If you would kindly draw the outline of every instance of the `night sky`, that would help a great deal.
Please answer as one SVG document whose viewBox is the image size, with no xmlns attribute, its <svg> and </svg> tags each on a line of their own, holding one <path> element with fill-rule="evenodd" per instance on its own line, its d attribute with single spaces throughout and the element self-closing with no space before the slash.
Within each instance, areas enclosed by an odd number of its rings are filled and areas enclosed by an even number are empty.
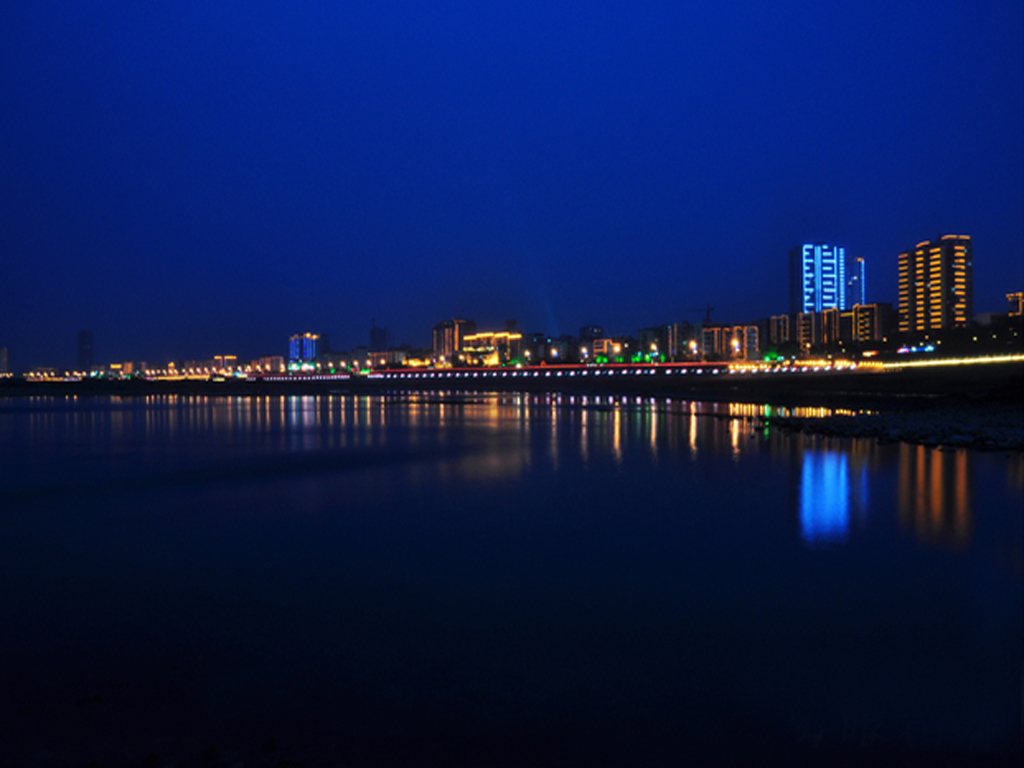
<svg viewBox="0 0 1024 768">
<path fill-rule="evenodd" d="M 433 323 L 454 316 L 471 317 L 485 330 L 515 317 L 523 330 L 575 334 L 583 323 L 631 334 L 643 326 L 703 317 L 697 309 L 712 303 L 714 320 L 741 322 L 787 311 L 787 250 L 801 242 L 825 240 L 867 260 L 867 300 L 896 301 L 896 253 L 942 232 L 974 236 L 975 311 L 1005 311 L 1005 292 L 1024 289 L 1024 19 L 1021 1 L 644 3 L 630 2 L 244 2 L 230 3 L 46 2 L 6 3 L 0 17 L 0 341 L 22 365 L 73 365 L 78 329 L 94 331 L 97 362 L 285 353 L 290 333 L 327 332 L 336 350 L 367 343 L 371 318 L 391 329 L 397 342 L 427 346 Z"/>
</svg>

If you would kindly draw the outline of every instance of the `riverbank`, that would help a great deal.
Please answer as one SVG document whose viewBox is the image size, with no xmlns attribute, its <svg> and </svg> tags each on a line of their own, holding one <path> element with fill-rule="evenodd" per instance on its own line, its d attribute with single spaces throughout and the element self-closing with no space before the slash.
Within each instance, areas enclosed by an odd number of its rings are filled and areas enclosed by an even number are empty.
<svg viewBox="0 0 1024 768">
<path fill-rule="evenodd" d="M 1024 404 L 973 404 L 967 403 L 959 406 L 946 405 L 908 410 L 863 413 L 810 418 L 774 415 L 758 418 L 765 425 L 786 431 L 852 438 L 872 438 L 882 442 L 897 442 L 954 448 L 1024 451 Z"/>
<path fill-rule="evenodd" d="M 115 380 L 48 381 L 0 380 L 0 397 L 50 396 L 59 397 L 180 395 L 214 397 L 338 395 L 382 395 L 411 392 L 516 392 L 669 397 L 712 402 L 739 402 L 788 406 L 815 406 L 861 410 L 898 410 L 979 404 L 1020 404 L 1024 390 L 1024 362 L 875 370 L 761 373 L 728 372 L 723 366 L 709 366 L 701 371 L 675 372 L 669 367 L 638 367 L 634 370 L 587 368 L 574 371 L 542 368 L 532 369 L 532 375 L 505 376 L 494 370 L 477 373 L 438 373 L 437 378 L 415 378 L 388 371 L 373 377 L 358 376 L 325 380 L 301 379 L 265 380 L 228 379 L 219 381 Z"/>
</svg>

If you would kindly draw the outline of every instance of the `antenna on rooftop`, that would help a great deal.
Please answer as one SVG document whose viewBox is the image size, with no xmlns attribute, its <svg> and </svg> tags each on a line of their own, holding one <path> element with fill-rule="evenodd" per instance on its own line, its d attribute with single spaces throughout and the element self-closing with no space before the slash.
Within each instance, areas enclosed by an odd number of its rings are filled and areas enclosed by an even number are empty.
<svg viewBox="0 0 1024 768">
<path fill-rule="evenodd" d="M 715 309 L 708 303 L 704 308 L 690 309 L 686 311 L 691 312 L 705 312 L 705 323 L 711 324 L 711 314 Z"/>
</svg>

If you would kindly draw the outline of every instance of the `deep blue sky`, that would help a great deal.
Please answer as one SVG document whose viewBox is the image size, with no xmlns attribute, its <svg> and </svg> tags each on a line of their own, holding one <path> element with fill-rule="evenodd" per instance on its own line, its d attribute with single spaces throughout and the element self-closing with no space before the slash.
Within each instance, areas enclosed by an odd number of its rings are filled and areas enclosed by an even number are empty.
<svg viewBox="0 0 1024 768">
<path fill-rule="evenodd" d="M 622 334 L 650 324 L 701 318 L 693 309 L 711 302 L 716 320 L 744 321 L 787 310 L 787 250 L 803 241 L 834 241 L 868 262 L 868 299 L 895 301 L 896 253 L 943 231 L 974 236 L 976 311 L 1003 311 L 1005 292 L 1024 288 L 1024 9 L 1020 1 L 684 3 L 587 2 L 244 2 L 230 3 L 46 2 L 8 3 L 0 16 L 0 338 L 23 365 L 73 363 L 78 329 L 94 330 L 98 360 L 283 354 L 291 332 L 328 332 L 336 349 L 367 343 L 371 317 L 391 328 L 398 342 L 428 345 L 433 323 L 455 315 L 475 318 L 483 329 L 515 317 L 526 331 L 573 332 L 588 322 Z"/>
</svg>

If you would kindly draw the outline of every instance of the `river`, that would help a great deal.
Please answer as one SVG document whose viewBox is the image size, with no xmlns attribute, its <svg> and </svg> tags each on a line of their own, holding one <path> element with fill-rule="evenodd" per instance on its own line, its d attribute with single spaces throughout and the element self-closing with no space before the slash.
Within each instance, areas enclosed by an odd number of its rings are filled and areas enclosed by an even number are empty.
<svg viewBox="0 0 1024 768">
<path fill-rule="evenodd" d="M 28 397 L 0 399 L 0 671 L 0 750 L 22 765 L 184 765 L 195 759 L 254 766 L 289 757 L 305 766 L 440 761 L 450 764 L 641 764 L 692 758 L 696 764 L 820 759 L 823 764 L 948 759 L 954 764 L 1012 761 L 1020 755 L 1024 456 L 780 433 L 754 421 L 768 406 L 635 397 L 446 393 L 375 396 L 243 397 Z"/>
</svg>

